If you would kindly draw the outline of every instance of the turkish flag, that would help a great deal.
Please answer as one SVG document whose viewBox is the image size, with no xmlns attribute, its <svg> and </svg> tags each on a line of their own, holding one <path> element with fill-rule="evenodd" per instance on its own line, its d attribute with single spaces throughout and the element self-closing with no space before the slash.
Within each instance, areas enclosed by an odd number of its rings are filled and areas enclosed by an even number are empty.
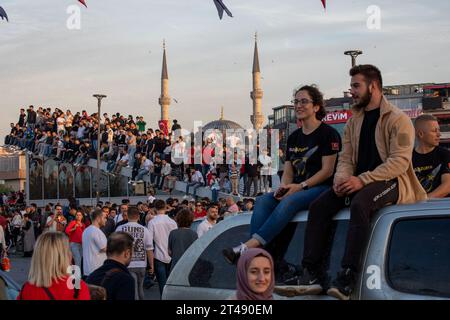
<svg viewBox="0 0 450 320">
<path fill-rule="evenodd" d="M 87 8 L 87 6 L 85 2 L 85 0 L 77 0 L 81 3 Z"/>
<path fill-rule="evenodd" d="M 324 9 L 326 9 L 326 0 L 321 0 L 323 5 Z"/>
</svg>

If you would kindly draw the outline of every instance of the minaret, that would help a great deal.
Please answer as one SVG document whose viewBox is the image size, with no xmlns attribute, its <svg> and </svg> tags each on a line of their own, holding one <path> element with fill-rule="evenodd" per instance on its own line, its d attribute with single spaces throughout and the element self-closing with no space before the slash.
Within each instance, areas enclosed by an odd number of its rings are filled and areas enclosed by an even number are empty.
<svg viewBox="0 0 450 320">
<path fill-rule="evenodd" d="M 254 52 L 253 69 L 252 74 L 253 72 L 253 90 L 250 94 L 251 98 L 253 101 L 253 114 L 251 117 L 251 121 L 253 125 L 253 128 L 257 130 L 262 129 L 264 120 L 264 117 L 262 113 L 262 104 L 263 92 L 260 85 L 261 76 L 260 71 L 258 50 L 257 43 L 257 33 L 255 33 L 255 45 Z"/>
<path fill-rule="evenodd" d="M 169 95 L 169 83 L 167 67 L 166 54 L 165 39 L 163 42 L 163 61 L 162 65 L 161 86 L 161 95 L 159 99 L 159 104 L 161 107 L 161 120 L 166 121 L 168 122 L 169 118 L 169 108 L 171 100 L 170 96 Z"/>
</svg>

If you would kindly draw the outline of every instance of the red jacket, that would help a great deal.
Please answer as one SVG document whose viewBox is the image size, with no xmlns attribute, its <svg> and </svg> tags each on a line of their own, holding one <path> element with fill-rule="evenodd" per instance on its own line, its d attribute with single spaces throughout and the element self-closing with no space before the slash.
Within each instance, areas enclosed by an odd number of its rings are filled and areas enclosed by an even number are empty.
<svg viewBox="0 0 450 320">
<path fill-rule="evenodd" d="M 85 229 L 86 228 L 84 223 L 81 223 L 81 227 L 77 227 L 75 231 L 71 231 L 76 224 L 77 222 L 74 220 L 69 223 L 65 230 L 66 233 L 69 237 L 69 242 L 80 243 L 81 245 L 82 241 L 82 235 Z"/>
<path fill-rule="evenodd" d="M 203 210 L 199 212 L 200 211 L 194 211 L 194 219 L 205 217 L 207 214 L 206 210 L 204 208 Z"/>
<path fill-rule="evenodd" d="M 48 288 L 50 293 L 54 298 L 54 300 L 90 300 L 90 295 L 89 290 L 85 282 L 81 280 L 79 294 L 77 299 L 73 298 L 75 293 L 74 289 L 69 289 L 66 282 L 67 282 L 68 276 L 58 281 L 53 281 L 52 285 Z M 32 285 L 26 282 L 16 300 L 52 300 L 43 288 Z"/>
</svg>

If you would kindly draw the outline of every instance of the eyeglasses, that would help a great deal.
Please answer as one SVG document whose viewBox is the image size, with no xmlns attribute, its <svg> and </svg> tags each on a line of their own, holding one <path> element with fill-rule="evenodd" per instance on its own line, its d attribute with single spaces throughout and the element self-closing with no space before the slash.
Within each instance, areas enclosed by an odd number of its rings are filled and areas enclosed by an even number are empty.
<svg viewBox="0 0 450 320">
<path fill-rule="evenodd" d="M 293 99 L 295 100 L 291 100 L 291 103 L 295 105 L 299 104 L 303 105 L 307 105 L 309 103 L 313 103 L 313 101 L 308 99 L 303 99 L 297 100 L 299 99 Z"/>
</svg>

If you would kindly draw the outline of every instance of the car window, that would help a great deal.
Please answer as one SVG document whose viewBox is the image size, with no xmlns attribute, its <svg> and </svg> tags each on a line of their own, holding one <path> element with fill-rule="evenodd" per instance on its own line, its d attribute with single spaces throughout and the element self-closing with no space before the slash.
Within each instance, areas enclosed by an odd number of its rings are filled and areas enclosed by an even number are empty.
<svg viewBox="0 0 450 320">
<path fill-rule="evenodd" d="M 298 275 L 302 269 L 301 262 L 303 255 L 305 227 L 306 229 L 306 222 L 301 222 L 297 223 L 291 223 L 276 237 L 272 243 L 268 245 L 266 249 L 272 254 L 275 264 L 276 282 L 280 284 L 295 275 Z M 330 245 L 331 250 L 326 253 L 321 264 L 324 271 L 328 271 L 329 275 L 334 275 L 340 270 L 341 260 L 344 253 L 348 224 L 348 220 L 335 220 L 332 224 L 330 235 L 327 241 Z"/>
<path fill-rule="evenodd" d="M 396 222 L 391 233 L 388 261 L 388 280 L 391 286 L 396 290 L 414 294 L 447 297 L 450 297 L 450 217 L 444 218 L 434 218 L 402 220 Z"/>
<path fill-rule="evenodd" d="M 236 289 L 236 267 L 227 263 L 222 255 L 222 251 L 225 247 L 236 246 L 249 239 L 249 225 L 241 225 L 227 230 L 217 237 L 203 252 L 195 264 L 189 275 L 189 282 L 192 287 L 206 287 L 226 289 Z M 291 222 L 266 248 L 273 256 L 275 264 L 276 282 L 281 283 L 288 278 L 300 270 L 301 261 L 303 253 L 304 235 L 306 222 Z M 324 259 L 324 265 L 327 267 L 330 261 L 330 273 L 335 274 L 340 268 L 340 263 L 345 247 L 346 234 L 348 225 L 348 221 L 334 221 L 332 227 L 332 237 L 328 240 L 333 242 L 331 253 L 331 259 L 329 254 Z"/>
<path fill-rule="evenodd" d="M 234 279 L 236 279 L 236 266 L 231 265 L 226 262 L 222 254 L 222 250 L 227 246 L 236 246 L 248 239 L 249 235 L 249 224 L 231 228 L 219 235 L 203 252 L 195 264 L 189 275 L 189 280 L 190 286 L 196 287 L 232 289 L 236 289 L 236 284 Z"/>
</svg>

